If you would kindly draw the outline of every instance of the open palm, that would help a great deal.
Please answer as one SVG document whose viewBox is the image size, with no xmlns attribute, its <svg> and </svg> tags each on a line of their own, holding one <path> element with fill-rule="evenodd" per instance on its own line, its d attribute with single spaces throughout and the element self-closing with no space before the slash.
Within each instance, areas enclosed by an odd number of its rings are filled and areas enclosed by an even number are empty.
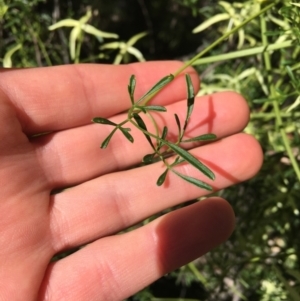
<svg viewBox="0 0 300 301">
<path fill-rule="evenodd" d="M 152 62 L 132 64 L 125 66 L 83 65 L 17 70 L 0 70 L 0 215 L 0 301 L 59 300 L 91 301 L 96 300 L 121 300 L 133 294 L 168 272 L 202 255 L 228 238 L 234 228 L 234 214 L 227 202 L 219 198 L 210 198 L 167 214 L 144 226 L 123 234 L 115 234 L 146 218 L 167 208 L 208 193 L 171 175 L 161 188 L 154 184 L 165 167 L 160 162 L 148 166 L 133 168 L 149 150 L 149 146 L 142 134 L 131 129 L 136 142 L 133 146 L 121 135 L 116 134 L 106 150 L 100 150 L 99 146 L 111 128 L 90 123 L 93 117 L 100 116 L 116 121 L 122 120 L 122 113 L 131 105 L 126 91 L 130 74 L 135 74 L 137 79 L 136 95 L 141 95 L 162 77 L 175 71 L 180 66 L 179 62 Z M 225 92 L 196 99 L 193 116 L 188 129 L 193 136 L 214 132 L 221 140 L 202 146 L 194 145 L 193 154 L 201 159 L 216 175 L 216 180 L 209 183 L 217 190 L 250 178 L 258 171 L 262 161 L 262 155 L 258 143 L 250 136 L 239 133 L 247 123 L 249 112 L 246 104 L 242 97 L 232 92 Z M 153 99 L 153 103 L 166 106 L 168 111 L 159 118 L 162 126 L 166 124 L 176 132 L 174 113 L 185 115 L 185 98 L 186 90 L 184 78 L 180 76 Z M 49 263 L 54 254 L 83 245 L 87 245 L 64 259 Z M 182 165 L 182 172 L 201 179 L 201 175 L 193 167 Z M 193 70 L 189 69 L 194 85 L 198 87 L 198 76 Z M 67 188 L 62 193 L 55 193 L 58 189 Z"/>
</svg>

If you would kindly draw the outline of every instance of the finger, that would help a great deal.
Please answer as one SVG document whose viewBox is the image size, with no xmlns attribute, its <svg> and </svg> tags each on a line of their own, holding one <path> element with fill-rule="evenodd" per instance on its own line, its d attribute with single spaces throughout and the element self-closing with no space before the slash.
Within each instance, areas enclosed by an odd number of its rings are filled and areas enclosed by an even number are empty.
<svg viewBox="0 0 300 301">
<path fill-rule="evenodd" d="M 87 246 L 76 253 L 52 265 L 48 270 L 40 296 L 40 300 L 60 300 L 67 295 L 69 300 L 105 300 L 118 301 L 130 296 L 165 274 L 199 257 L 226 240 L 233 231 L 234 223 L 234 214 L 228 203 L 220 198 L 211 198 L 168 214 L 141 228 L 126 234 L 103 238 Z"/>
<path fill-rule="evenodd" d="M 44 169 L 45 173 L 52 182 L 52 186 L 68 186 L 85 181 L 104 174 L 118 170 L 126 169 L 141 162 L 144 155 L 153 152 L 149 144 L 142 133 L 133 127 L 131 133 L 135 140 L 134 144 L 130 144 L 120 131 L 116 132 L 106 150 L 98 148 L 114 127 L 110 126 L 105 126 L 97 124 L 68 130 L 40 138 L 35 143 L 40 162 Z M 242 130 L 248 122 L 249 114 L 248 106 L 245 100 L 238 94 L 231 92 L 224 92 L 202 97 L 196 100 L 192 117 L 188 125 L 186 136 L 191 137 L 209 133 L 214 133 L 220 138 L 236 133 Z M 169 138 L 177 138 L 178 132 L 174 114 L 177 113 L 183 124 L 187 108 L 186 100 L 179 102 L 167 106 L 167 112 L 155 115 L 159 127 L 168 126 L 169 130 Z M 111 120 L 117 123 L 121 122 L 128 117 L 123 115 L 112 118 Z M 149 130 L 152 131 L 153 126 L 148 118 L 144 118 Z M 185 147 L 192 146 L 184 144 Z"/>
<path fill-rule="evenodd" d="M 164 171 L 164 165 L 160 162 L 155 164 L 135 169 L 106 175 L 73 188 L 54 196 L 52 200 L 51 223 L 52 235 L 54 247 L 57 251 L 81 245 L 101 237 L 115 233 L 169 207 L 206 195 L 207 191 L 187 183 L 170 172 L 165 186 L 160 187 L 156 186 L 157 179 Z M 182 173 L 207 182 L 216 190 L 224 188 L 250 178 L 256 174 L 262 163 L 262 154 L 260 146 L 254 138 L 245 134 L 237 134 L 217 142 L 194 149 L 192 153 L 203 162 L 214 172 L 216 177 L 215 181 L 210 181 L 192 166 L 186 164 L 179 166 L 177 170 Z"/>
<path fill-rule="evenodd" d="M 137 82 L 135 95 L 137 99 L 163 77 L 177 70 L 183 64 L 179 62 L 146 62 L 119 66 L 103 65 L 75 65 L 25 69 L 19 70 L 1 71 L 0 89 L 6 94 L 15 107 L 24 132 L 32 134 L 69 128 L 91 123 L 91 119 L 95 116 L 109 117 L 121 112 L 128 108 L 130 104 L 127 88 L 130 76 L 135 74 Z M 166 104 L 184 98 L 186 93 L 185 81 L 181 75 L 170 84 L 168 91 L 162 91 L 152 101 Z M 190 68 L 185 71 L 190 73 L 196 90 L 199 86 L 199 78 L 194 69 Z"/>
</svg>

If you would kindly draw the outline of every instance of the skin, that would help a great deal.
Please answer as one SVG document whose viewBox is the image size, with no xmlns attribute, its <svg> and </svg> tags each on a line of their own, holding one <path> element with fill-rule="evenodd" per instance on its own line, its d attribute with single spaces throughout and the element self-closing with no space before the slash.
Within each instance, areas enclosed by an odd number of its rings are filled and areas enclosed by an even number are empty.
<svg viewBox="0 0 300 301">
<path fill-rule="evenodd" d="M 228 239 L 233 230 L 235 222 L 233 210 L 224 199 L 213 197 L 167 214 L 143 226 L 124 234 L 117 233 L 162 210 L 208 193 L 191 185 L 171 173 L 162 188 L 155 185 L 157 178 L 164 170 L 162 162 L 139 168 L 133 168 L 150 149 L 146 139 L 134 128 L 131 132 L 135 139 L 134 146 L 117 132 L 106 150 L 98 148 L 113 127 L 94 124 L 90 120 L 96 116 L 106 117 L 116 122 L 124 120 L 122 113 L 130 106 L 127 88 L 130 75 L 135 74 L 137 79 L 136 98 L 140 96 L 162 77 L 175 71 L 182 65 L 178 62 L 151 62 L 119 66 L 97 65 L 83 65 L 0 71 L 0 181 L 1 185 L 0 208 L 0 301 L 59 300 L 91 301 L 96 300 L 121 300 L 135 293 L 165 274 L 199 257 Z M 208 96 L 197 98 L 193 115 L 187 130 L 187 137 L 213 132 L 221 139 L 205 145 L 188 144 L 188 149 L 216 173 L 216 181 L 209 181 L 194 168 L 188 165 L 178 166 L 179 171 L 206 181 L 218 190 L 253 177 L 261 167 L 262 153 L 259 145 L 254 138 L 241 132 L 248 122 L 249 112 L 246 102 L 240 95 L 232 92 L 223 92 Z M 157 116 L 160 127 L 167 124 L 171 135 L 176 135 L 175 112 L 183 119 L 186 111 L 186 89 L 184 77 L 180 76 L 152 100 L 152 104 L 166 105 L 168 112 Z M 85 244 L 89 244 L 68 257 L 53 263 L 49 260 L 56 254 Z M 199 87 L 198 76 L 193 69 L 188 69 L 195 88 Z M 73 187 L 57 194 L 50 194 L 54 189 Z M 37 133 L 52 132 L 50 134 L 33 138 Z"/>
</svg>

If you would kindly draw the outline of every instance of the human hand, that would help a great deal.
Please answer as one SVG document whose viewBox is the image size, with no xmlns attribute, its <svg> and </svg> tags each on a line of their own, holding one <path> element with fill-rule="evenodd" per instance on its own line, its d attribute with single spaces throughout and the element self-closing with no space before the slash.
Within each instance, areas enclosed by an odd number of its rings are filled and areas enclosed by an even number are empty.
<svg viewBox="0 0 300 301">
<path fill-rule="evenodd" d="M 130 75 L 135 74 L 137 79 L 136 96 L 140 96 L 162 77 L 175 71 L 181 64 L 177 62 L 151 62 L 124 66 L 92 65 L 80 65 L 18 70 L 0 70 L 0 177 L 1 188 L 0 207 L 0 301 L 38 300 L 61 301 L 121 300 L 133 294 L 168 272 L 202 255 L 227 239 L 234 228 L 234 214 L 229 204 L 222 199 L 213 197 L 167 214 L 144 226 L 124 234 L 115 234 L 162 210 L 208 193 L 171 175 L 161 188 L 155 184 L 164 167 L 161 162 L 138 168 L 133 168 L 149 150 L 149 146 L 142 134 L 133 129 L 134 145 L 116 133 L 106 150 L 100 150 L 99 146 L 111 128 L 90 123 L 94 116 L 106 117 L 114 121 L 122 120 L 122 112 L 131 105 L 126 89 Z M 206 181 L 217 190 L 250 178 L 258 171 L 262 162 L 261 149 L 255 139 L 248 135 L 239 133 L 247 123 L 249 116 L 247 104 L 240 96 L 232 92 L 224 92 L 196 99 L 194 112 L 188 129 L 193 136 L 214 132 L 221 140 L 202 146 L 194 146 L 193 154 L 201 159 L 216 175 L 216 181 Z M 152 103 L 165 105 L 169 111 L 160 117 L 161 126 L 165 124 L 176 133 L 174 113 L 185 115 L 186 86 L 183 76 L 179 76 L 170 85 L 155 96 Z M 51 258 L 58 253 L 84 244 L 88 245 L 60 261 L 50 263 Z M 177 166 L 186 174 L 202 179 L 198 171 L 189 165 Z M 188 69 L 195 87 L 198 87 L 198 76 L 192 69 Z M 66 187 L 73 187 L 60 193 L 50 195 L 51 191 Z M 36 134 L 46 132 L 52 133 L 32 138 Z"/>
</svg>

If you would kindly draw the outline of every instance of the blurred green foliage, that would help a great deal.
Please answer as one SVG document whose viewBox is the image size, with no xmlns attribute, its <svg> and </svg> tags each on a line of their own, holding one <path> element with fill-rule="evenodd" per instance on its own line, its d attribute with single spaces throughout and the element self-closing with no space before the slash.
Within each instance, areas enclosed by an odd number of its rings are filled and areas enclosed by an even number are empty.
<svg viewBox="0 0 300 301">
<path fill-rule="evenodd" d="M 128 300 L 239 300 L 260 301 L 300 300 L 300 266 L 299 262 L 300 246 L 300 176 L 299 172 L 300 118 L 300 47 L 300 7 L 283 0 L 261 19 L 256 19 L 236 35 L 209 53 L 208 58 L 201 59 L 194 65 L 203 79 L 201 94 L 230 89 L 241 93 L 248 101 L 251 112 L 251 120 L 245 131 L 255 136 L 261 143 L 264 153 L 264 166 L 254 179 L 217 193 L 230 201 L 236 213 L 236 230 L 229 241 L 201 258 L 162 278 Z M 53 31 L 47 30 L 53 23 L 69 18 L 78 20 L 90 10 L 92 14 L 87 23 L 102 31 L 118 34 L 117 43 L 127 41 L 136 34 L 147 31 L 148 35 L 137 41 L 135 45 L 146 60 L 161 59 L 177 59 L 186 60 L 215 41 L 224 32 L 269 2 L 256 0 L 224 1 L 174 0 L 158 1 L 133 0 L 87 1 L 0 0 L 0 63 L 8 66 L 23 67 L 44 66 L 73 63 L 69 47 L 70 28 L 59 28 Z M 80 48 L 77 53 L 78 62 L 113 63 L 119 49 L 104 49 L 103 44 L 109 42 L 104 38 L 84 33 L 80 37 Z M 229 14 L 217 22 L 212 22 L 197 34 L 191 33 L 198 25 L 221 14 Z M 135 56 L 127 56 L 126 61 L 135 61 Z M 233 59 L 224 57 L 229 53 L 234 53 Z M 255 51 L 263 45 L 263 52 Z M 267 50 L 272 45 L 277 48 L 273 50 Z"/>
<path fill-rule="evenodd" d="M 26 1 L 10 0 L 3 1 L 1 6 L 8 5 L 8 10 L 0 20 L 0 58 L 3 58 L 7 50 L 17 44 L 21 44 L 22 48 L 14 54 L 14 66 L 36 66 L 64 64 L 72 62 L 69 55 L 69 39 L 70 29 L 61 28 L 57 31 L 49 32 L 48 27 L 60 20 L 68 18 L 79 20 L 86 12 L 88 8 L 92 8 L 92 15 L 88 23 L 100 30 L 119 34 L 120 41 L 126 41 L 136 34 L 146 31 L 150 34 L 147 39 L 139 41 L 138 47 L 144 55 L 146 60 L 159 59 L 170 59 L 179 58 L 187 53 L 194 52 L 201 44 L 201 36 L 194 36 L 191 31 L 199 23 L 199 17 L 191 17 L 191 8 L 181 5 L 181 1 L 152 1 L 150 6 L 143 0 L 118 0 L 108 1 L 100 0 L 64 1 L 55 0 L 51 1 L 35 0 Z M 82 45 L 80 61 L 89 62 L 100 62 L 109 63 L 113 62 L 115 51 L 109 59 L 106 55 L 99 55 L 102 43 L 93 36 L 84 35 Z"/>
</svg>

